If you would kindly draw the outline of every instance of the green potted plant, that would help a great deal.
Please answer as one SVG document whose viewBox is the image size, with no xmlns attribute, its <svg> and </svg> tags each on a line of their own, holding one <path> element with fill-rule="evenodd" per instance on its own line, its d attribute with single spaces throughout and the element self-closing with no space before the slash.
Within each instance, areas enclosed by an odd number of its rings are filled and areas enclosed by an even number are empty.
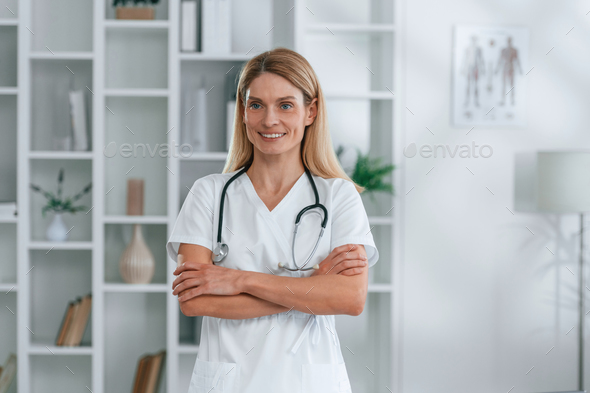
<svg viewBox="0 0 590 393">
<path fill-rule="evenodd" d="M 70 213 L 75 214 L 76 212 L 86 210 L 87 206 L 74 206 L 74 203 L 91 190 L 92 184 L 91 182 L 81 191 L 72 197 L 63 198 L 62 194 L 64 175 L 64 169 L 61 167 L 58 177 L 57 194 L 44 190 L 40 187 L 32 183 L 30 185 L 33 190 L 41 194 L 47 199 L 47 203 L 42 209 L 42 214 L 44 218 L 47 211 L 53 211 L 54 215 L 53 219 L 46 231 L 46 239 L 52 241 L 63 241 L 67 240 L 68 234 L 68 229 L 63 220 L 62 213 Z"/>
<path fill-rule="evenodd" d="M 357 155 L 356 162 L 352 168 L 342 168 L 348 172 L 351 179 L 359 185 L 365 188 L 364 192 L 368 193 L 374 203 L 374 193 L 379 192 L 387 192 L 394 195 L 394 190 L 392 184 L 384 182 L 384 178 L 388 175 L 395 169 L 395 165 L 391 164 L 382 164 L 382 157 L 371 158 L 369 154 L 363 155 L 359 149 L 356 149 Z M 336 153 L 340 161 L 344 150 L 343 146 L 339 146 Z"/>
<path fill-rule="evenodd" d="M 116 19 L 150 20 L 155 19 L 155 12 L 154 5 L 158 4 L 160 0 L 113 0 L 112 6 L 116 8 Z M 132 2 L 131 6 L 126 5 Z"/>
</svg>

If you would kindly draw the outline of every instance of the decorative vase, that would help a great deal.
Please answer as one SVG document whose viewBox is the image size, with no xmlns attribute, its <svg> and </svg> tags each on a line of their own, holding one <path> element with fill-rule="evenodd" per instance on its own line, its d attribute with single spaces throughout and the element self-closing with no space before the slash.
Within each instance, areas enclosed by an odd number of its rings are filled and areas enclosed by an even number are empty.
<svg viewBox="0 0 590 393">
<path fill-rule="evenodd" d="M 120 273 L 126 283 L 137 284 L 143 284 L 150 283 L 154 275 L 155 263 L 154 257 L 144 241 L 140 224 L 134 224 L 133 236 L 130 242 L 120 257 L 119 267 Z"/>
<path fill-rule="evenodd" d="M 50 224 L 47 228 L 46 232 L 46 236 L 47 240 L 53 241 L 57 241 L 59 242 L 67 240 L 68 236 L 68 229 L 63 220 L 61 212 L 55 212 L 53 219 Z"/>
</svg>

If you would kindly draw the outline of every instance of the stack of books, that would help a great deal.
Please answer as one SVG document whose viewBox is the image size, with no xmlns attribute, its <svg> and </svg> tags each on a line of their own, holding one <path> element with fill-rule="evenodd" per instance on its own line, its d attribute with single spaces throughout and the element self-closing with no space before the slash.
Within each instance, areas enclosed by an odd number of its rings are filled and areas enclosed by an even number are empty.
<svg viewBox="0 0 590 393">
<path fill-rule="evenodd" d="M 138 363 L 134 382 L 133 393 L 156 393 L 159 387 L 166 354 L 166 350 L 162 350 L 155 354 L 146 354 L 141 357 Z"/>
<path fill-rule="evenodd" d="M 187 52 L 218 53 L 228 54 L 231 53 L 231 0 L 200 0 L 198 5 L 196 0 L 183 0 L 181 4 L 181 51 Z"/>
<path fill-rule="evenodd" d="M 83 297 L 77 297 L 75 301 L 70 301 L 66 309 L 56 341 L 56 346 L 79 346 L 86 328 L 90 313 L 92 300 L 92 294 L 88 294 Z"/>
<path fill-rule="evenodd" d="M 16 355 L 13 353 L 11 353 L 8 358 L 4 366 L 0 366 L 0 393 L 6 393 L 12 382 L 16 373 L 17 364 L 16 363 Z"/>
</svg>

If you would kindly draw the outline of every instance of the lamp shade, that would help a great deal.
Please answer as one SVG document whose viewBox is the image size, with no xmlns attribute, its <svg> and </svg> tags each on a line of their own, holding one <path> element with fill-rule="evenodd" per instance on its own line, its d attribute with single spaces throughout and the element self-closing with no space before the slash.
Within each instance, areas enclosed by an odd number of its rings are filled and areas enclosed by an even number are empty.
<svg viewBox="0 0 590 393">
<path fill-rule="evenodd" d="M 581 213 L 590 212 L 590 151 L 558 151 L 554 152 L 537 152 L 536 189 L 535 194 L 537 209 L 541 211 L 561 213 Z"/>
</svg>

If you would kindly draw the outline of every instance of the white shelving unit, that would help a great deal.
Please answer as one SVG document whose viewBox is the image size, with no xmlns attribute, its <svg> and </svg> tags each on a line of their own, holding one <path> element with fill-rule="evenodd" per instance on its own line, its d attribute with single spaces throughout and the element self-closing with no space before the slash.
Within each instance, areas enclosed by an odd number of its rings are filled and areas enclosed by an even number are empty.
<svg viewBox="0 0 590 393">
<path fill-rule="evenodd" d="M 226 73 L 235 77 L 244 61 L 276 45 L 292 48 L 305 56 L 316 70 L 327 98 L 330 120 L 332 135 L 362 123 L 370 133 L 370 153 L 392 163 L 399 148 L 399 40 L 397 0 L 343 1 L 336 11 L 331 1 L 271 0 L 232 3 L 232 54 L 180 53 L 179 46 L 180 0 L 162 0 L 156 9 L 156 21 L 116 20 L 109 0 L 78 1 L 0 0 L 0 49 L 3 58 L 16 59 L 8 65 L 0 63 L 0 112 L 3 116 L 1 152 L 12 150 L 16 164 L 15 185 L 20 216 L 0 221 L 0 291 L 1 318 L 0 362 L 11 352 L 18 352 L 18 375 L 11 392 L 130 392 L 138 359 L 145 353 L 166 349 L 167 353 L 161 392 L 187 392 L 198 349 L 201 317 L 189 318 L 180 313 L 176 297 L 171 295 L 174 265 L 163 248 L 190 187 L 200 177 L 223 170 L 225 159 L 225 110 Z M 337 315 L 337 327 L 354 392 L 398 391 L 394 384 L 395 268 L 399 220 L 391 194 L 376 195 L 375 201 L 362 195 L 381 258 L 370 271 L 369 293 L 364 312 L 358 317 Z M 194 88 L 203 75 L 213 88 L 209 95 L 211 133 L 208 152 L 195 152 L 189 157 L 124 157 L 105 153 L 108 144 L 181 144 L 184 90 Z M 40 216 L 43 199 L 28 188 L 31 182 L 49 188 L 55 187 L 57 172 L 64 167 L 66 194 L 77 191 L 92 180 L 92 192 L 79 201 L 90 210 L 64 217 L 72 229 L 67 243 L 45 242 L 44 231 L 52 215 Z M 58 95 L 73 77 L 75 87 L 86 90 L 92 150 L 85 152 L 53 151 L 52 132 L 68 125 Z M 118 273 L 118 259 L 130 238 L 133 224 L 139 224 L 157 262 L 152 284 L 126 285 Z M 68 301 L 91 291 L 93 295 L 91 318 L 80 347 L 55 347 L 54 342 Z M 144 217 L 125 216 L 126 182 L 129 177 L 145 178 Z M 391 178 L 399 195 L 398 169 Z"/>
</svg>

